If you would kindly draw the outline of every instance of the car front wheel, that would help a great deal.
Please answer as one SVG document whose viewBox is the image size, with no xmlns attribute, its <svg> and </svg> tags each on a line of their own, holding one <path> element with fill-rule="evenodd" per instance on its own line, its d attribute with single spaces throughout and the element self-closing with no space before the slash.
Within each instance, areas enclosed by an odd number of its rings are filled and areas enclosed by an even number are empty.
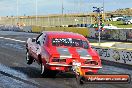
<svg viewBox="0 0 132 88">
<path fill-rule="evenodd" d="M 50 70 L 45 67 L 43 63 L 41 63 L 41 75 L 44 77 L 54 78 L 58 72 L 59 71 L 56 71 Z"/>
<path fill-rule="evenodd" d="M 32 58 L 29 54 L 29 52 L 26 52 L 26 60 L 28 65 L 32 64 L 33 63 L 33 59 Z"/>
<path fill-rule="evenodd" d="M 48 71 L 49 73 L 48 68 L 47 70 L 43 63 L 41 63 L 41 74 L 43 77 L 47 77 L 48 75 Z"/>
</svg>

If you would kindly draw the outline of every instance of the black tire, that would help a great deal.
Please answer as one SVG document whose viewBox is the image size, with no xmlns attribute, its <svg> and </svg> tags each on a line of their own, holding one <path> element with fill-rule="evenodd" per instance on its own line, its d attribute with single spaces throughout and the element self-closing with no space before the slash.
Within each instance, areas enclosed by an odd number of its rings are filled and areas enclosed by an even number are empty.
<svg viewBox="0 0 132 88">
<path fill-rule="evenodd" d="M 42 62 L 41 65 L 41 73 L 42 77 L 46 77 L 51 78 L 55 77 L 58 72 L 59 71 L 53 71 L 46 68 Z"/>
<path fill-rule="evenodd" d="M 43 77 L 47 77 L 48 73 L 48 71 L 45 67 L 43 63 L 41 63 L 41 74 Z"/>
<path fill-rule="evenodd" d="M 33 63 L 33 59 L 32 58 L 29 54 L 30 53 L 26 52 L 26 60 L 28 65 L 32 64 Z"/>
</svg>

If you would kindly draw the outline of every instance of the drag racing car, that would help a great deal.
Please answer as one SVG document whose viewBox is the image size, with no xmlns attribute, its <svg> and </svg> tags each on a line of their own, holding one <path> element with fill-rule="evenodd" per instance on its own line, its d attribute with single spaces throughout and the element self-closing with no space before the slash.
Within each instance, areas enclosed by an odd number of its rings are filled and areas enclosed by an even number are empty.
<svg viewBox="0 0 132 88">
<path fill-rule="evenodd" d="M 41 70 L 41 73 L 45 78 L 46 76 L 55 77 L 58 72 L 67 72 L 71 71 L 73 72 L 77 71 L 76 66 L 79 66 L 85 75 L 86 74 L 91 74 L 97 73 L 100 68 L 102 68 L 101 61 L 99 56 L 96 51 L 92 49 L 90 45 L 88 39 L 83 36 L 79 34 L 70 32 L 58 32 L 53 31 L 49 32 L 50 31 L 44 31 L 36 38 L 30 39 L 32 38 L 28 38 L 26 45 L 27 53 L 26 51 L 26 56 L 27 64 L 29 64 L 29 65 L 36 61 L 40 66 Z"/>
</svg>

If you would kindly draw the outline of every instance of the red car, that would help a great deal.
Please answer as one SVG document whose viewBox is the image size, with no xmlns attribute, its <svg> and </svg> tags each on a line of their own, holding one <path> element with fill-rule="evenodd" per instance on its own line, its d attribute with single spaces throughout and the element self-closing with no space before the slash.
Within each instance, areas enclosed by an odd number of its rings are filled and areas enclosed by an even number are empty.
<svg viewBox="0 0 132 88">
<path fill-rule="evenodd" d="M 35 39 L 28 38 L 26 46 L 27 50 L 27 54 L 26 61 L 27 59 L 27 64 L 32 64 L 34 60 L 35 61 L 38 62 L 41 66 L 41 74 L 44 76 L 56 76 L 56 74 L 60 71 L 66 72 L 67 71 L 71 71 L 73 65 L 78 64 L 81 68 L 81 70 L 85 72 L 85 74 L 93 73 L 97 73 L 100 68 L 102 68 L 101 61 L 99 56 L 91 47 L 88 40 L 83 36 L 79 34 L 70 32 L 60 32 L 56 31 L 58 32 L 43 32 Z"/>
</svg>

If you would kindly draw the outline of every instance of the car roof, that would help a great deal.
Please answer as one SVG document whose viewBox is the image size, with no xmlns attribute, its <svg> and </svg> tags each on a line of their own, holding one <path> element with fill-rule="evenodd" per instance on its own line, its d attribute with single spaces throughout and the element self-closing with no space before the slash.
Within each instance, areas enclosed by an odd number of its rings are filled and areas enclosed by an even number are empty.
<svg viewBox="0 0 132 88">
<path fill-rule="evenodd" d="M 41 32 L 44 33 L 50 38 L 73 38 L 84 39 L 86 38 L 82 35 L 77 33 L 70 32 L 56 31 L 45 31 Z"/>
</svg>

